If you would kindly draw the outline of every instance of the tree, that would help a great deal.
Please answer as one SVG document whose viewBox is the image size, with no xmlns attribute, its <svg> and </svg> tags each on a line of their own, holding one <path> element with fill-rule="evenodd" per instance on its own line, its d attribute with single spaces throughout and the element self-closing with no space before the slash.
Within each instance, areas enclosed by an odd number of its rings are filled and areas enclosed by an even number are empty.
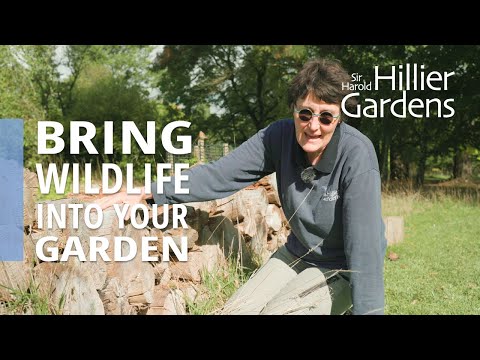
<svg viewBox="0 0 480 360">
<path fill-rule="evenodd" d="M 153 71 L 160 73 L 159 87 L 161 91 L 160 97 L 169 102 L 179 104 L 187 117 L 192 121 L 194 130 L 207 130 L 219 138 L 230 142 L 235 139 L 241 142 L 273 121 L 288 116 L 289 112 L 286 100 L 286 91 L 291 78 L 302 64 L 306 53 L 304 47 L 284 46 L 246 46 L 221 45 L 207 46 L 200 45 L 196 46 L 166 46 L 161 54 L 156 59 Z"/>
<path fill-rule="evenodd" d="M 26 167 L 34 168 L 35 162 L 39 160 L 36 150 L 37 137 L 36 126 L 36 120 L 44 118 L 45 114 L 40 104 L 37 100 L 37 96 L 34 85 L 29 76 L 27 69 L 19 63 L 15 57 L 11 46 L 1 45 L 0 50 L 0 118 L 19 118 L 24 120 L 24 162 Z"/>
<path fill-rule="evenodd" d="M 145 82 L 147 71 L 148 54 L 152 47 L 146 46 L 134 46 L 118 45 L 114 46 L 84 45 L 68 45 L 64 46 L 48 45 L 35 45 L 31 46 L 15 46 L 15 55 L 28 68 L 31 80 L 34 85 L 41 104 L 46 114 L 46 118 L 50 120 L 60 120 L 68 116 L 74 100 L 73 95 L 77 81 L 85 68 L 92 64 L 101 64 L 108 67 L 114 77 L 126 80 L 129 84 L 141 86 Z"/>
<path fill-rule="evenodd" d="M 25 138 L 26 158 L 29 162 L 29 167 L 33 166 L 31 159 L 39 160 L 36 154 L 36 122 L 40 120 L 51 120 L 61 122 L 68 131 L 70 120 L 77 116 L 82 119 L 79 109 L 87 116 L 95 116 L 86 104 L 80 105 L 85 97 L 85 91 L 92 93 L 95 87 L 99 86 L 108 91 L 115 88 L 118 96 L 107 100 L 117 104 L 122 112 L 129 106 L 131 111 L 140 111 L 142 104 L 150 102 L 146 93 L 149 86 L 147 79 L 150 53 L 153 47 L 147 46 L 109 46 L 75 45 L 58 46 L 54 45 L 24 46 L 1 46 L 0 51 L 0 61 L 2 65 L 0 73 L 0 93 L 3 101 L 0 107 L 0 113 L 9 114 L 4 116 L 31 119 L 32 125 L 25 128 Z M 106 77 L 110 78 L 109 86 L 98 80 Z M 94 110 L 99 112 L 97 117 L 106 116 L 98 107 Z M 132 101 L 137 103 L 134 110 L 131 106 Z M 98 94 L 98 99 L 104 99 L 103 94 Z M 119 104 L 117 99 L 122 99 L 125 103 Z M 114 109 L 110 106 L 109 108 L 115 117 Z M 145 117 L 152 117 L 147 110 Z M 49 161 L 45 156 L 42 161 Z"/>
<path fill-rule="evenodd" d="M 142 155 L 138 146 L 133 146 L 132 156 L 122 156 L 122 121 L 133 121 L 142 133 L 146 133 L 146 127 L 147 121 L 156 121 L 158 131 L 162 126 L 156 105 L 149 99 L 146 91 L 137 85 L 130 85 L 126 79 L 115 78 L 108 68 L 102 65 L 89 65 L 78 80 L 78 85 L 73 94 L 73 103 L 66 122 L 66 133 L 68 133 L 70 121 L 77 120 L 87 121 L 94 124 L 97 129 L 97 134 L 92 141 L 99 153 L 98 157 L 89 155 L 84 149 L 78 157 L 86 162 L 92 162 L 97 158 L 97 163 L 109 162 L 121 165 L 128 163 L 152 162 L 153 158 Z M 114 154 L 103 155 L 104 121 L 113 121 L 114 132 L 113 136 L 114 142 Z M 161 137 L 157 136 L 157 148 L 161 149 Z M 66 146 L 69 146 L 69 139 L 65 138 Z"/>
</svg>

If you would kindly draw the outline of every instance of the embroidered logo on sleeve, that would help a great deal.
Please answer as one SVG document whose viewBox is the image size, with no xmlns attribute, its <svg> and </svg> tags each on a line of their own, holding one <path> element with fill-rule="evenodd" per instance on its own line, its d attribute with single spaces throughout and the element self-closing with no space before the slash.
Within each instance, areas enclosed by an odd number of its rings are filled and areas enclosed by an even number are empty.
<svg viewBox="0 0 480 360">
<path fill-rule="evenodd" d="M 328 201 L 330 202 L 338 200 L 340 197 L 337 190 L 334 190 L 328 191 L 326 189 L 325 193 L 322 198 L 323 201 Z"/>
</svg>

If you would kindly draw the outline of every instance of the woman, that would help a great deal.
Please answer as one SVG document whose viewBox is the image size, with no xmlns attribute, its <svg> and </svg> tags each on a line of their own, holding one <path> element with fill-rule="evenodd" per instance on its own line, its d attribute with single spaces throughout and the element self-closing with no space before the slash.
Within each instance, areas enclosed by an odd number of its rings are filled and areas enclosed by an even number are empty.
<svg viewBox="0 0 480 360">
<path fill-rule="evenodd" d="M 187 170 L 190 179 L 185 186 L 190 189 L 189 195 L 175 195 L 171 184 L 165 184 L 163 194 L 156 194 L 156 185 L 152 184 L 153 200 L 158 204 L 203 201 L 226 197 L 271 173 L 276 172 L 279 194 L 283 209 L 292 229 L 285 246 L 281 247 L 253 277 L 239 289 L 224 307 L 224 314 L 342 314 L 351 307 L 353 314 L 384 314 L 383 262 L 386 244 L 381 213 L 380 177 L 377 158 L 371 141 L 357 130 L 342 121 L 341 100 L 350 92 L 342 89 L 342 82 L 347 83 L 351 78 L 338 62 L 322 59 L 307 62 L 291 83 L 288 99 L 294 118 L 274 122 L 253 136 L 234 151 L 217 161 Z M 122 202 L 134 203 L 152 197 L 143 193 L 138 197 L 121 193 L 100 201 L 103 208 Z M 346 107 L 354 105 L 347 102 Z"/>
</svg>

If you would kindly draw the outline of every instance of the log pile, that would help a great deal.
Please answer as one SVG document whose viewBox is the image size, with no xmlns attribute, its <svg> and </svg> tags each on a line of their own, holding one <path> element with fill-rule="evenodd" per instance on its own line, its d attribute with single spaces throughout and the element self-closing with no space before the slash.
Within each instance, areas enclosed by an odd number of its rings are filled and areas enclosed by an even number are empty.
<svg viewBox="0 0 480 360">
<path fill-rule="evenodd" d="M 25 259 L 23 263 L 0 263 L 0 282 L 9 288 L 0 287 L 0 305 L 12 300 L 16 295 L 10 289 L 17 289 L 28 292 L 32 286 L 39 291 L 39 295 L 47 298 L 56 313 L 71 314 L 186 314 L 186 299 L 193 300 L 197 294 L 197 284 L 202 283 L 202 272 L 224 266 L 231 257 L 237 258 L 243 266 L 252 268 L 261 265 L 285 241 L 290 230 L 280 205 L 274 174 L 243 190 L 224 199 L 197 203 L 188 203 L 186 221 L 189 229 L 173 228 L 171 222 L 163 231 L 154 227 L 150 216 L 148 226 L 143 229 L 136 229 L 128 222 L 123 230 L 119 228 L 118 219 L 113 209 L 104 210 L 102 226 L 94 230 L 88 228 L 82 220 L 84 212 L 80 210 L 79 229 L 73 229 L 69 211 L 65 230 L 55 225 L 52 229 L 39 229 L 36 219 L 36 197 L 38 186 L 35 174 L 25 171 L 25 218 Z M 130 237 L 141 250 L 141 237 L 149 236 L 157 238 L 155 250 L 151 250 L 149 255 L 159 255 L 159 262 L 142 262 L 140 250 L 130 262 L 105 261 L 98 257 L 96 261 L 80 261 L 74 256 L 63 262 L 42 262 L 35 254 L 35 244 L 44 236 L 54 236 L 58 238 L 57 246 L 61 255 L 69 236 L 78 236 L 86 255 L 89 250 L 89 240 L 91 236 L 106 237 L 111 245 L 115 236 Z M 163 240 L 168 235 L 179 246 L 182 235 L 188 238 L 188 262 L 177 261 L 174 255 L 170 254 L 170 262 L 162 261 Z M 63 204 L 87 204 L 93 201 L 90 196 L 79 196 L 41 203 L 44 210 L 48 203 L 59 207 Z M 113 259 L 113 245 L 107 249 L 107 254 Z M 122 252 L 128 251 L 128 243 L 123 243 Z M 140 223 L 142 214 L 138 213 L 137 217 Z M 95 220 L 93 212 L 90 219 Z"/>
</svg>

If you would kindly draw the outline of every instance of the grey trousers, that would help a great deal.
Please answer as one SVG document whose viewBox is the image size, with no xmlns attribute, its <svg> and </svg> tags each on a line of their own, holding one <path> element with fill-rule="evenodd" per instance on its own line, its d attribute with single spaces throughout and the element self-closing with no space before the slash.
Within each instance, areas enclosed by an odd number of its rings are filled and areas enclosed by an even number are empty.
<svg viewBox="0 0 480 360">
<path fill-rule="evenodd" d="M 333 314 L 344 314 L 352 305 L 350 284 L 348 280 L 338 274 L 338 271 L 320 268 L 307 263 L 290 253 L 283 245 L 272 256 L 227 302 L 222 310 L 221 314 L 243 314 L 247 315 L 262 314 L 322 315 Z"/>
</svg>

